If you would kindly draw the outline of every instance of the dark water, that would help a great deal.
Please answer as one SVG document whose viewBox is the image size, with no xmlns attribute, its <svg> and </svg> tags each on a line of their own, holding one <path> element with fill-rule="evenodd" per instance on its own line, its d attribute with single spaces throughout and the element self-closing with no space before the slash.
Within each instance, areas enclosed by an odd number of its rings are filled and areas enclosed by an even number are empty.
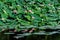
<svg viewBox="0 0 60 40">
<path fill-rule="evenodd" d="M 10 35 L 5 35 L 2 33 L 0 33 L 0 40 L 60 40 L 60 34 L 48 35 L 50 36 L 42 35 L 38 36 L 40 35 L 34 35 L 30 36 L 17 39 L 13 38 L 13 35 L 8 36 Z"/>
</svg>

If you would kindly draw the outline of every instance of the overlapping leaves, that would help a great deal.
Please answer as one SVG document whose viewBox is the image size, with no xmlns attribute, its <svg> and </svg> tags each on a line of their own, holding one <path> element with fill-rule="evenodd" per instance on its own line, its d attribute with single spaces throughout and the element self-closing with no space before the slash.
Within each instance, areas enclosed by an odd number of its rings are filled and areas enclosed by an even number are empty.
<svg viewBox="0 0 60 40">
<path fill-rule="evenodd" d="M 59 25 L 60 17 L 60 3 L 56 0 L 3 0 L 5 1 L 1 0 L 0 1 L 0 26 L 5 25 L 12 25 L 13 24 L 18 25 L 19 24 L 21 26 L 31 26 L 29 25 L 38 26 L 36 27 L 41 26 L 49 25 L 54 26 Z"/>
</svg>

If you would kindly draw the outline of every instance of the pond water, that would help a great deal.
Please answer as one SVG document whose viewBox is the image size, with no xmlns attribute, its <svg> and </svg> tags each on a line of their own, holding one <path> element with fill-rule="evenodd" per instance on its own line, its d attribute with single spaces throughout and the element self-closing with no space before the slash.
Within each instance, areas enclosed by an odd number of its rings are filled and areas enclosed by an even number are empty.
<svg viewBox="0 0 60 40">
<path fill-rule="evenodd" d="M 23 34 L 13 35 L 11 34 L 12 35 L 8 35 L 7 36 L 5 32 L 5 34 L 1 33 L 0 34 L 0 40 L 56 40 L 60 40 L 60 34 L 58 34 L 58 33 L 54 31 L 55 32 L 49 33 L 53 35 L 43 35 L 44 33 L 42 31 L 39 36 L 39 33 L 33 33 L 31 36 L 29 32 L 29 34 L 27 33 Z M 24 37 L 20 35 L 26 35 Z M 8 34 L 9 34 L 11 33 L 7 33 Z M 54 33 L 56 34 L 53 34 Z M 14 39 L 14 37 L 15 37 L 15 38 Z M 20 37 L 21 38 L 19 38 L 19 37 Z M 41 35 L 41 34 L 42 34 L 42 35 Z M 18 38 L 18 39 L 17 39 L 17 38 Z"/>
</svg>

